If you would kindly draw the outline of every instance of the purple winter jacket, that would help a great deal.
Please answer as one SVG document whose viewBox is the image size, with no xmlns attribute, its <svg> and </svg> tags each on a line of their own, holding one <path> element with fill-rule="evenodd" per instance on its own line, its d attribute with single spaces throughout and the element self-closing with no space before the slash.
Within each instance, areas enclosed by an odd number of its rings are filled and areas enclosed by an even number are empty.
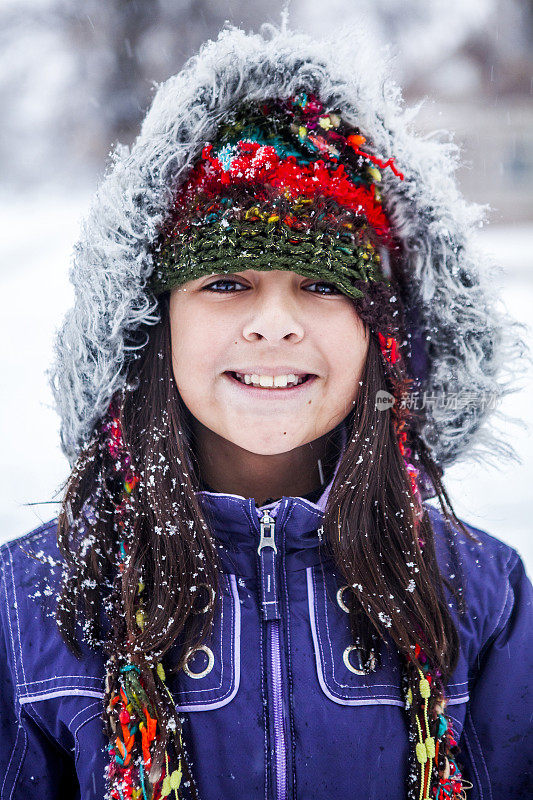
<svg viewBox="0 0 533 800">
<path fill-rule="evenodd" d="M 347 667 L 342 656 L 350 641 L 348 616 L 336 600 L 340 584 L 331 565 L 321 557 L 320 527 L 323 504 L 289 496 L 259 510 L 252 500 L 233 495 L 201 491 L 200 500 L 220 546 L 224 574 L 215 627 L 207 650 L 197 652 L 188 663 L 190 675 L 182 671 L 168 683 L 185 720 L 184 735 L 201 800 L 330 800 L 404 800 L 408 756 L 407 722 L 401 690 L 399 657 L 394 648 L 382 647 L 383 665 L 373 673 L 359 676 Z M 2 575 L 0 606 L 2 633 L 0 656 L 1 691 L 0 800 L 104 798 L 107 754 L 101 719 L 104 660 L 88 650 L 79 663 L 61 640 L 53 619 L 54 584 L 59 578 L 55 520 L 0 548 Z M 475 785 L 467 794 L 469 800 L 521 800 L 532 796 L 532 707 L 529 689 L 532 679 L 532 587 L 517 551 L 482 531 L 468 526 L 481 542 L 479 546 L 458 533 L 455 537 L 464 575 L 468 613 L 460 620 L 451 604 L 462 644 L 458 666 L 448 686 L 449 706 L 461 752 L 464 776 Z M 449 536 L 439 511 L 427 506 L 436 530 L 436 545 L 441 572 L 447 576 L 454 572 L 449 552 Z"/>
</svg>

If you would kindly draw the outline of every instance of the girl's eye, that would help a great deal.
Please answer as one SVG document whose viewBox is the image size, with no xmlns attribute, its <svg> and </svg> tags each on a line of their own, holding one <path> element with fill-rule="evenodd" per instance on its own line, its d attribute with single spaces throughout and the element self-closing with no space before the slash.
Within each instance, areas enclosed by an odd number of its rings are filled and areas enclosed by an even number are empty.
<svg viewBox="0 0 533 800">
<path fill-rule="evenodd" d="M 314 292 L 312 293 L 325 294 L 342 294 L 335 285 L 327 282 L 316 282 L 306 286 L 305 288 L 308 289 L 311 287 L 319 287 L 322 289 L 326 289 L 326 291 L 322 291 Z"/>
<path fill-rule="evenodd" d="M 246 285 L 236 279 L 230 278 L 223 278 L 206 285 L 202 289 L 219 293 L 232 293 L 235 291 L 243 291 L 235 287 L 241 286 L 246 289 Z M 306 290 L 312 287 L 318 287 L 318 290 L 312 289 L 312 293 L 323 294 L 321 295 L 342 294 L 333 283 L 323 282 L 315 282 L 304 287 Z"/>
<path fill-rule="evenodd" d="M 234 279 L 224 278 L 226 279 L 220 279 L 203 287 L 203 290 L 208 290 L 221 293 L 227 293 L 232 291 L 233 287 L 238 285 L 243 286 L 246 288 L 244 284 Z M 221 286 L 226 288 L 216 288 Z"/>
</svg>

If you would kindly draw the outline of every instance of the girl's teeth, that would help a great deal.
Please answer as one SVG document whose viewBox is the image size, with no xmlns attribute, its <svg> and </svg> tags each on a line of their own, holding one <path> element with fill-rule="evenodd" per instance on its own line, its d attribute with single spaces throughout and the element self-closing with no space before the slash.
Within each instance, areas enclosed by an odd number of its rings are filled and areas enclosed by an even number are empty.
<svg viewBox="0 0 533 800">
<path fill-rule="evenodd" d="M 291 374 L 275 376 L 252 374 L 243 374 L 235 373 L 238 380 L 248 385 L 258 386 L 262 388 L 284 388 L 301 384 L 304 380 L 304 378 Z"/>
</svg>

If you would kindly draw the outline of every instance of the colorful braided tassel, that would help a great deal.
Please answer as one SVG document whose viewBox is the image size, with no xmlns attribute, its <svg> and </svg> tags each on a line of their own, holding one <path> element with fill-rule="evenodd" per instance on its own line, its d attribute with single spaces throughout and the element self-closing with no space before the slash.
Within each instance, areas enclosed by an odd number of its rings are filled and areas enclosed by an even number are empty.
<svg viewBox="0 0 533 800">
<path fill-rule="evenodd" d="M 125 663 L 119 670 L 119 687 L 112 692 L 107 710 L 116 737 L 108 747 L 110 759 L 106 773 L 109 789 L 109 797 L 113 800 L 159 800 L 173 794 L 174 800 L 179 800 L 178 792 L 182 778 L 181 758 L 177 769 L 170 771 L 168 753 L 165 753 L 165 762 L 158 776 L 152 776 L 154 746 L 157 742 L 159 723 L 154 709 L 146 693 L 139 668 L 131 663 Z M 139 480 L 134 471 L 122 437 L 118 408 L 114 399 L 110 407 L 111 419 L 104 423 L 107 448 L 117 475 L 124 476 L 122 498 L 116 509 L 119 528 L 124 530 L 126 511 L 132 500 L 131 496 Z M 143 581 L 139 580 L 138 588 L 139 605 L 136 614 L 136 624 L 141 630 L 144 626 L 144 614 L 142 606 Z M 174 700 L 165 683 L 165 672 L 162 664 L 158 663 L 154 671 L 163 686 L 175 711 Z M 123 573 L 127 556 L 127 543 L 123 539 L 119 544 L 119 570 Z M 178 750 L 182 753 L 182 741 L 180 732 Z M 109 692 L 109 675 L 106 679 L 106 692 Z"/>
<path fill-rule="evenodd" d="M 466 789 L 473 786 L 462 777 L 454 756 L 458 749 L 456 741 L 454 737 L 450 718 L 445 714 L 446 700 L 442 691 L 438 686 L 439 682 L 430 672 L 429 663 L 423 650 L 416 644 L 415 653 L 422 664 L 422 670 L 417 666 L 418 679 L 409 687 L 406 698 L 406 709 L 415 704 L 416 741 L 415 748 L 418 791 L 410 793 L 408 800 L 464 800 Z M 433 713 L 430 718 L 430 707 Z"/>
</svg>

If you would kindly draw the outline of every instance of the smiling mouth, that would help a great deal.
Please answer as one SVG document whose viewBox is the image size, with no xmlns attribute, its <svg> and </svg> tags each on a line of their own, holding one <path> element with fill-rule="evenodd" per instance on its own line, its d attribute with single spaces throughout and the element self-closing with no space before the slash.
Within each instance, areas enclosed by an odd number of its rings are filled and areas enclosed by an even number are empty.
<svg viewBox="0 0 533 800">
<path fill-rule="evenodd" d="M 296 382 L 287 383 L 287 386 L 261 386 L 257 383 L 246 383 L 243 376 L 236 372 L 225 372 L 224 375 L 226 375 L 245 389 L 267 392 L 271 392 L 275 394 L 283 392 L 286 393 L 293 392 L 305 383 L 314 380 L 317 376 L 312 374 L 306 375 L 296 376 Z"/>
</svg>

